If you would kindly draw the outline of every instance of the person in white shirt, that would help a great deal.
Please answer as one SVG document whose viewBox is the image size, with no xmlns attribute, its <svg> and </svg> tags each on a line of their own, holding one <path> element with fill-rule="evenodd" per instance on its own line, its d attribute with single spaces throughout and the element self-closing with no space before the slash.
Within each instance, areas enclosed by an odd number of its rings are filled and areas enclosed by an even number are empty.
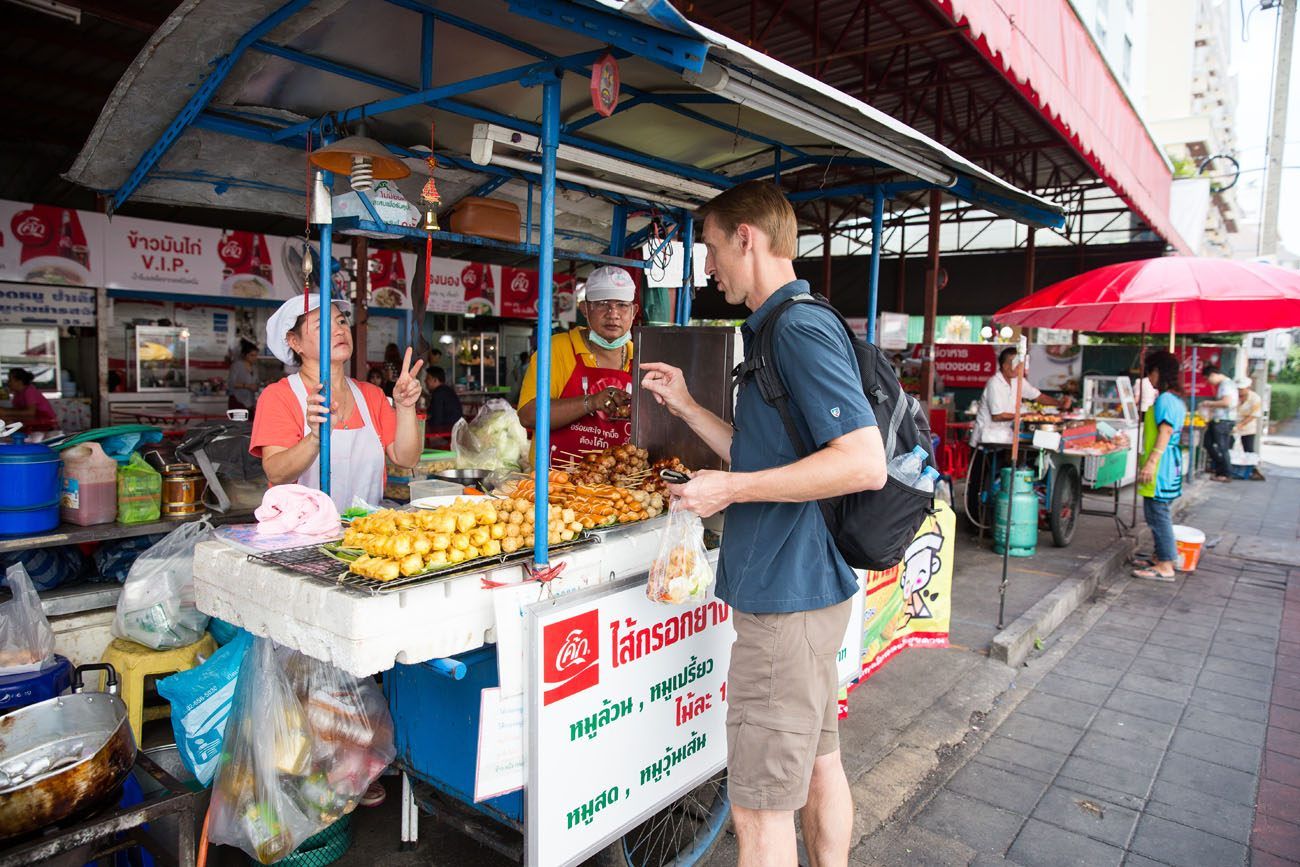
<svg viewBox="0 0 1300 867">
<path fill-rule="evenodd" d="M 1015 404 L 1016 378 L 1019 374 L 1020 364 L 1015 347 L 1006 347 L 999 355 L 999 370 L 986 384 L 981 397 L 971 437 L 971 444 L 977 447 L 983 445 L 1010 445 L 1012 440 L 1011 422 L 1014 418 Z M 1021 396 L 1023 400 L 1036 400 L 1044 404 L 1068 409 L 1072 403 L 1068 396 L 1058 399 L 1045 394 L 1026 380 L 1022 386 Z"/>
</svg>

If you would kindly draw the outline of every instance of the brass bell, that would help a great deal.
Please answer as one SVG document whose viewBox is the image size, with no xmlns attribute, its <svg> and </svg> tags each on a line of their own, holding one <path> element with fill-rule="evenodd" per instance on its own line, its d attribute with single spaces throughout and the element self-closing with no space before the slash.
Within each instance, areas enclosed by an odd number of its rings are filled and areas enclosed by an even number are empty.
<svg viewBox="0 0 1300 867">
<path fill-rule="evenodd" d="M 435 232 L 440 231 L 436 210 L 429 206 L 425 207 L 422 225 L 423 230 L 430 232 Z"/>
</svg>

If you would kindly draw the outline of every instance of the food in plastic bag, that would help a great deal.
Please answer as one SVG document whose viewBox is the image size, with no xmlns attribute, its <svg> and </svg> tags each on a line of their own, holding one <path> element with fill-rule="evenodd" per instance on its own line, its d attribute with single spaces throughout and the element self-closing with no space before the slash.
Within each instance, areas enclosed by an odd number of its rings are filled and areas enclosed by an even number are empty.
<svg viewBox="0 0 1300 867">
<path fill-rule="evenodd" d="M 120 595 L 112 630 L 115 636 L 132 640 L 154 649 L 181 647 L 198 641 L 206 630 L 209 618 L 196 608 L 193 583 L 193 555 L 196 544 L 212 537 L 212 525 L 205 520 L 183 524 L 139 556 L 131 567 Z"/>
<path fill-rule="evenodd" d="M 456 453 L 456 467 L 461 468 L 476 468 L 494 471 L 517 470 L 527 458 L 529 446 L 527 432 L 519 421 L 516 411 L 504 399 L 490 399 L 482 406 L 472 421 L 458 420 L 454 425 L 451 436 L 452 447 Z"/>
<path fill-rule="evenodd" d="M 670 513 L 657 556 L 651 567 L 647 587 L 647 595 L 652 601 L 678 604 L 703 600 L 707 595 L 714 579 L 714 572 L 708 561 L 703 539 L 703 526 L 700 517 L 680 506 L 680 499 L 672 498 Z"/>
<path fill-rule="evenodd" d="M 245 654 L 252 643 L 252 635 L 239 629 L 237 635 L 196 668 L 179 672 L 156 683 L 158 693 L 170 703 L 173 729 L 181 760 L 205 788 L 213 781 L 221 754 L 225 729 L 232 707 L 240 667 Z"/>
<path fill-rule="evenodd" d="M 354 678 L 330 665 L 285 648 L 277 650 L 269 639 L 257 638 L 245 657 L 240 672 L 211 804 L 210 841 L 238 847 L 263 864 L 288 856 L 305 840 L 353 810 L 361 796 L 395 757 L 392 720 L 381 692 L 372 680 Z"/>
<path fill-rule="evenodd" d="M 6 583 L 13 595 L 11 599 L 0 604 L 0 675 L 39 670 L 52 655 L 54 650 L 54 636 L 41 605 L 39 597 L 22 563 L 15 563 L 6 570 Z"/>
</svg>

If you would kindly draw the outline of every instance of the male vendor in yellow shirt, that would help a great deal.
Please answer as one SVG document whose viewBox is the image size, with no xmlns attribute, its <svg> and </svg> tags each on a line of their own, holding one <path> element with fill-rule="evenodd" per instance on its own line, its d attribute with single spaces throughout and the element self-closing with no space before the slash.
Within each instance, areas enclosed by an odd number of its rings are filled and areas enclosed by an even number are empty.
<svg viewBox="0 0 1300 867">
<path fill-rule="evenodd" d="M 550 441 L 552 454 L 563 458 L 626 443 L 630 440 L 631 424 L 629 415 L 633 350 L 630 331 L 638 311 L 635 301 L 635 285 L 628 272 L 616 266 L 604 266 L 593 271 L 586 281 L 585 299 L 578 307 L 591 327 L 577 328 L 551 338 Z M 522 424 L 531 431 L 536 429 L 537 355 L 532 355 L 520 392 L 518 412 Z"/>
</svg>

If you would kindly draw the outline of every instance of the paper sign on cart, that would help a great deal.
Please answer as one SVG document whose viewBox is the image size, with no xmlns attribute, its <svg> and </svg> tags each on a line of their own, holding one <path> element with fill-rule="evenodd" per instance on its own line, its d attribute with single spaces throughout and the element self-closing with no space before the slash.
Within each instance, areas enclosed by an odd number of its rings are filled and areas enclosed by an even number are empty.
<svg viewBox="0 0 1300 867">
<path fill-rule="evenodd" d="M 863 570 L 854 570 L 859 588 L 852 598 L 851 612 L 842 643 L 836 657 L 838 683 L 843 686 L 858 676 L 861 666 L 861 652 L 864 623 L 865 597 L 864 574 Z"/>
<path fill-rule="evenodd" d="M 524 699 L 522 694 L 506 695 L 498 688 L 481 690 L 480 724 L 475 783 L 475 801 L 479 802 L 522 789 L 525 783 L 524 736 Z"/>
<path fill-rule="evenodd" d="M 522 694 L 524 687 L 524 624 L 527 607 L 543 599 L 576 591 L 598 583 L 600 576 L 599 563 L 591 563 L 576 567 L 570 562 L 559 576 L 544 585 L 531 580 L 494 589 L 492 596 L 495 618 L 495 626 L 500 688 L 504 695 Z"/>
</svg>

